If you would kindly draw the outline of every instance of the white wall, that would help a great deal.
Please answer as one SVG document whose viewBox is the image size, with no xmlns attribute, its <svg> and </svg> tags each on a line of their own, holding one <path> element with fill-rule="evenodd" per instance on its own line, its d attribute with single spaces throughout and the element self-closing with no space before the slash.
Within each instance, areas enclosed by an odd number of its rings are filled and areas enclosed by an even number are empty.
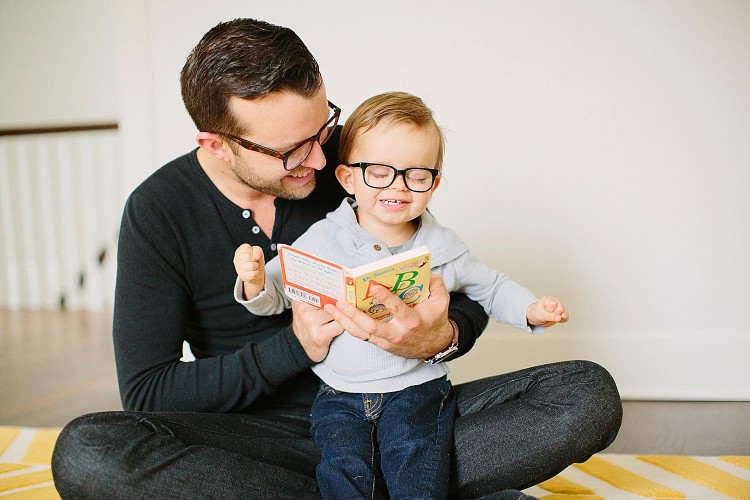
<svg viewBox="0 0 750 500">
<path fill-rule="evenodd" d="M 112 0 L 0 0 L 0 119 L 0 128 L 13 128 L 114 122 L 117 116 L 115 57 L 113 31 L 115 23 Z"/>
<path fill-rule="evenodd" d="M 434 110 L 448 137 L 445 180 L 433 201 L 433 210 L 442 222 L 455 228 L 482 259 L 539 293 L 552 293 L 564 299 L 572 312 L 571 322 L 535 338 L 493 324 L 470 355 L 452 363 L 455 381 L 560 359 L 585 358 L 600 362 L 612 371 L 625 398 L 684 399 L 750 399 L 750 328 L 743 314 L 750 301 L 750 225 L 744 220 L 750 213 L 750 91 L 750 2 L 721 0 L 515 2 L 385 1 L 367 4 L 342 0 L 305 3 L 288 0 L 272 2 L 221 0 L 208 4 L 194 0 L 149 2 L 141 0 L 116 4 L 119 116 L 123 147 L 123 195 L 158 166 L 193 146 L 195 131 L 180 101 L 178 73 L 189 51 L 212 25 L 236 17 L 256 17 L 294 28 L 316 56 L 323 70 L 330 99 L 347 115 L 364 97 L 387 90 L 405 90 L 421 95 Z"/>
<path fill-rule="evenodd" d="M 552 360 L 582 357 L 597 360 L 612 370 L 626 398 L 750 399 L 750 334 L 744 312 L 750 300 L 750 225 L 743 221 L 750 212 L 750 202 L 745 192 L 750 182 L 750 3 L 725 1 L 599 2 L 377 2 L 245 2 L 224 0 L 207 9 L 198 1 L 144 2 L 140 13 L 129 3 L 124 32 L 140 34 L 121 39 L 120 53 L 146 54 L 141 74 L 127 61 L 130 76 L 145 82 L 150 106 L 127 100 L 128 88 L 121 96 L 123 129 L 137 129 L 153 161 L 131 161 L 133 181 L 192 146 L 195 132 L 179 100 L 178 73 L 190 48 L 218 21 L 248 15 L 294 28 L 317 57 L 325 76 L 329 97 L 348 114 L 366 96 L 386 90 L 406 90 L 424 97 L 448 132 L 446 180 L 434 198 L 433 210 L 443 222 L 457 229 L 479 256 L 536 291 L 564 297 L 572 313 L 572 322 L 534 339 L 493 324 L 474 353 L 452 364 L 457 381 Z"/>
</svg>

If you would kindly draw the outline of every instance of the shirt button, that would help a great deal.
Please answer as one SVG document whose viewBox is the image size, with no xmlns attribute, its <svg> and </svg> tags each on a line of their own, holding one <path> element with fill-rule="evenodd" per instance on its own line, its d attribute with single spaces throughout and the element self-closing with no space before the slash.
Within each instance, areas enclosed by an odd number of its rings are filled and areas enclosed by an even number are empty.
<svg viewBox="0 0 750 500">
<path fill-rule="evenodd" d="M 377 252 L 378 251 L 382 250 L 382 247 L 380 245 L 376 244 L 375 246 L 374 244 L 374 248 Z"/>
<path fill-rule="evenodd" d="M 248 218 L 252 215 L 251 214 L 250 210 L 243 210 L 242 214 L 243 218 L 247 219 Z"/>
<path fill-rule="evenodd" d="M 271 250 L 274 251 L 277 249 L 277 245 L 274 243 L 273 242 L 270 246 Z"/>
<path fill-rule="evenodd" d="M 261 229 L 257 226 L 253 226 L 251 230 L 253 234 L 259 234 L 260 230 Z"/>
</svg>

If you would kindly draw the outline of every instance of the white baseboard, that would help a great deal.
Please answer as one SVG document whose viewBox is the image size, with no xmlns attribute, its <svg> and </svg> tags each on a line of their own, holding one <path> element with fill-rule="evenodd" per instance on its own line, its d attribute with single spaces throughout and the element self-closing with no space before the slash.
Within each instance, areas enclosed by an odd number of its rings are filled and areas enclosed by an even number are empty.
<svg viewBox="0 0 750 500">
<path fill-rule="evenodd" d="M 717 334 L 707 339 L 704 331 L 701 335 L 681 334 L 636 334 L 625 336 L 570 334 L 563 328 L 551 329 L 540 335 L 531 335 L 500 325 L 490 324 L 487 330 L 477 342 L 471 352 L 449 363 L 452 382 L 458 383 L 550 362 L 575 359 L 585 359 L 597 362 L 609 370 L 617 383 L 622 398 L 628 400 L 676 400 L 743 401 L 750 400 L 750 334 L 740 333 Z"/>
</svg>

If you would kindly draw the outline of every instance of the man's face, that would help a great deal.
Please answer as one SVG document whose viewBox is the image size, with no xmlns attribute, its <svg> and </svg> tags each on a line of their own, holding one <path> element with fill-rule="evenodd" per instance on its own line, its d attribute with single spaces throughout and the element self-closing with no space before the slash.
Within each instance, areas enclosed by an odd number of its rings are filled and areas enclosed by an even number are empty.
<svg viewBox="0 0 750 500">
<path fill-rule="evenodd" d="M 253 100 L 246 100 L 235 97 L 230 98 L 229 109 L 247 131 L 242 138 L 283 153 L 288 151 L 318 132 L 329 116 L 329 111 L 325 89 L 323 85 L 314 96 L 308 98 L 294 93 L 278 92 Z M 307 197 L 315 188 L 315 171 L 323 168 L 326 162 L 321 146 L 316 142 L 306 160 L 298 167 L 291 171 L 285 171 L 282 160 L 259 152 L 247 150 L 238 146 L 238 152 L 232 163 L 232 173 L 243 183 L 253 189 L 276 197 L 295 200 Z"/>
</svg>

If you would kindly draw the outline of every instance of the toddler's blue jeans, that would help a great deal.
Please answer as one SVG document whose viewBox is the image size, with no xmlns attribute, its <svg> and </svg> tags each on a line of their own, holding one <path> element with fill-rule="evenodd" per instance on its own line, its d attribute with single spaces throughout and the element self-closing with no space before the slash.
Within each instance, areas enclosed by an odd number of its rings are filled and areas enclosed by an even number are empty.
<svg viewBox="0 0 750 500">
<path fill-rule="evenodd" d="M 381 393 L 348 393 L 335 390 L 323 382 L 312 407 L 312 434 L 322 451 L 322 459 L 317 468 L 317 480 L 323 499 L 358 499 L 381 498 L 404 499 L 445 499 L 448 493 L 450 454 L 455 413 L 455 398 L 449 382 L 444 377 L 395 392 Z"/>
</svg>

